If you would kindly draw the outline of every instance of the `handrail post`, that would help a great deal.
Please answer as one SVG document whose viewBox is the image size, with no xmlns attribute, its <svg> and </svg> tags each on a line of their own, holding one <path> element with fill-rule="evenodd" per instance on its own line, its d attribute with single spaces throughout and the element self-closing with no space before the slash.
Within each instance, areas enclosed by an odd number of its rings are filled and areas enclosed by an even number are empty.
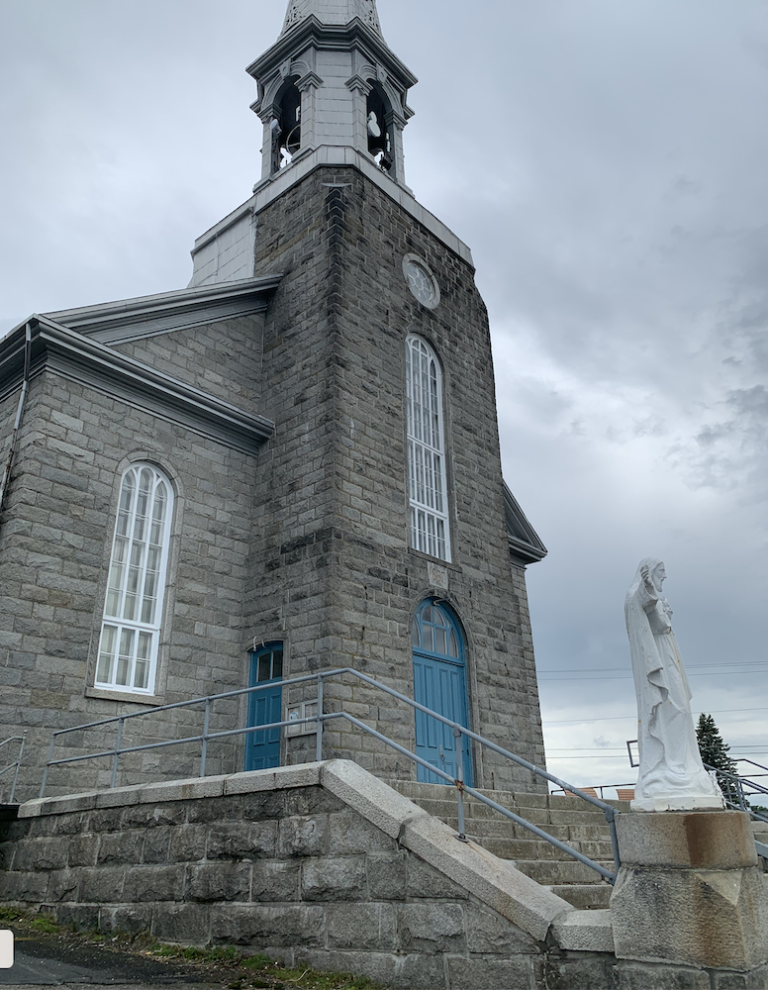
<svg viewBox="0 0 768 990">
<path fill-rule="evenodd" d="M 48 759 L 46 763 L 41 784 L 40 794 L 39 797 L 43 798 L 46 785 L 49 768 L 52 760 L 56 737 L 56 732 L 54 732 L 51 737 L 51 741 L 49 746 Z"/>
<path fill-rule="evenodd" d="M 122 737 L 124 718 L 120 717 L 118 720 L 118 726 L 111 778 L 110 789 L 115 787 Z"/>
<path fill-rule="evenodd" d="M 464 774 L 463 767 L 463 736 L 458 726 L 454 725 L 452 730 L 454 735 L 457 757 L 457 778 L 456 783 L 457 793 L 459 840 L 466 843 L 465 826 L 465 819 L 463 797 Z"/>
<path fill-rule="evenodd" d="M 318 680 L 317 713 L 318 717 L 316 725 L 317 729 L 316 738 L 316 762 L 321 762 L 323 758 L 323 721 L 322 717 L 324 713 L 324 682 L 323 675 L 319 672 Z"/>
<path fill-rule="evenodd" d="M 206 700 L 201 754 L 200 777 L 205 777 L 207 756 L 208 736 L 210 719 L 211 703 L 210 696 Z"/>
<path fill-rule="evenodd" d="M 616 824 L 616 813 L 615 809 L 609 808 L 604 812 L 607 823 L 608 822 L 610 831 L 613 857 L 617 875 L 621 865 Z"/>
<path fill-rule="evenodd" d="M 19 771 L 24 749 L 27 734 L 28 730 L 25 729 L 21 738 L 21 742 L 17 758 L 15 771 L 10 793 L 9 800 L 10 805 L 14 803 L 15 792 L 19 775 Z"/>
</svg>

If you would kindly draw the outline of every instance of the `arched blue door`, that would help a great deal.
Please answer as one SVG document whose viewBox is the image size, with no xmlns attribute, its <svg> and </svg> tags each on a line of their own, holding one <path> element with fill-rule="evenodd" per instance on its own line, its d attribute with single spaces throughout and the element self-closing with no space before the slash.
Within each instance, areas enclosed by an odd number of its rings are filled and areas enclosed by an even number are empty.
<svg viewBox="0 0 768 990">
<path fill-rule="evenodd" d="M 414 696 L 416 701 L 461 725 L 468 727 L 468 709 L 466 680 L 464 639 L 456 616 L 449 607 L 429 599 L 421 604 L 415 614 L 412 633 L 414 676 Z M 416 754 L 433 765 L 443 770 L 453 778 L 457 776 L 456 741 L 449 727 L 422 712 L 416 711 Z M 469 741 L 462 735 L 464 781 L 471 786 L 473 778 Z M 448 783 L 419 765 L 417 771 L 417 780 L 432 783 Z"/>
<path fill-rule="evenodd" d="M 272 643 L 251 654 L 250 686 L 270 684 L 263 690 L 248 695 L 248 727 L 278 723 L 282 720 L 283 643 Z M 252 771 L 280 766 L 280 747 L 281 729 L 277 728 L 261 732 L 254 732 L 246 735 L 245 758 L 245 771 Z"/>
</svg>

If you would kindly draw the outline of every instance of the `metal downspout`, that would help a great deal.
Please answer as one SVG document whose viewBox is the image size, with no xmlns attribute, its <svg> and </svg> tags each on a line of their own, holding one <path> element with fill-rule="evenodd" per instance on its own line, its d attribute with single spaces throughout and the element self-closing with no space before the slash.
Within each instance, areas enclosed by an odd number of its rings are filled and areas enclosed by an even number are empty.
<svg viewBox="0 0 768 990">
<path fill-rule="evenodd" d="M 32 332 L 31 323 L 27 323 L 25 330 L 25 350 L 23 379 L 10 446 L 7 463 L 0 485 L 0 526 L 2 522 L 2 514 L 7 489 L 10 479 L 18 434 L 20 428 L 25 401 L 29 388 L 29 379 L 31 352 L 31 338 Z"/>
</svg>

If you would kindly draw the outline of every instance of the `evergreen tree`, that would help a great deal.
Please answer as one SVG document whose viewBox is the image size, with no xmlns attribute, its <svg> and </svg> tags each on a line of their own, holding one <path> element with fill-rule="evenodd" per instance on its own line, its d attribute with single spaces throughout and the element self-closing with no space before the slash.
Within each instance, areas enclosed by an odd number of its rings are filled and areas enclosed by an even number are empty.
<svg viewBox="0 0 768 990">
<path fill-rule="evenodd" d="M 696 730 L 697 739 L 701 756 L 704 763 L 708 768 L 727 773 L 738 775 L 736 763 L 728 754 L 730 746 L 724 742 L 712 716 L 701 713 Z M 727 800 L 736 804 L 740 803 L 739 791 L 736 783 L 718 772 L 717 776 L 718 782 Z"/>
</svg>

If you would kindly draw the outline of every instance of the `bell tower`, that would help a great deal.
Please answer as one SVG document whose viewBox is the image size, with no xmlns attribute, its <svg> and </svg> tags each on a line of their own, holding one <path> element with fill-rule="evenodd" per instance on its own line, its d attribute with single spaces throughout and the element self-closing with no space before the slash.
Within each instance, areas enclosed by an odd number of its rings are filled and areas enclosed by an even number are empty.
<svg viewBox="0 0 768 990">
<path fill-rule="evenodd" d="M 411 115 L 406 96 L 417 80 L 384 41 L 375 0 L 290 0 L 279 39 L 247 68 L 259 88 L 253 108 L 263 124 L 261 172 L 250 199 L 196 241 L 193 286 L 213 290 L 266 277 L 278 280 L 260 331 L 238 339 L 259 367 L 253 382 L 259 413 L 275 423 L 274 432 L 244 483 L 254 510 L 248 567 L 242 592 L 243 638 L 253 676 L 269 679 L 274 712 L 311 712 L 317 700 L 317 683 L 282 688 L 282 680 L 338 668 L 355 668 L 541 766 L 544 756 L 524 571 L 547 553 L 502 479 L 488 316 L 476 286 L 471 250 L 417 200 L 405 183 L 403 132 Z M 324 690 L 325 714 L 352 706 L 359 716 L 431 764 L 455 772 L 454 738 L 439 738 L 409 712 L 391 710 L 374 689 L 358 682 L 352 688 L 329 679 Z M 414 772 L 392 751 L 336 724 L 324 736 L 323 753 L 355 759 L 386 778 Z M 314 759 L 312 731 L 278 733 L 270 742 L 256 732 L 247 765 L 253 768 Z M 490 751 L 465 751 L 465 779 L 496 788 L 538 789 L 528 772 L 504 766 Z"/>
<path fill-rule="evenodd" d="M 258 85 L 258 98 L 252 107 L 263 123 L 262 176 L 254 191 L 280 177 L 287 169 L 299 163 L 345 164 L 370 163 L 405 188 L 403 131 L 412 113 L 407 104 L 408 89 L 418 81 L 383 41 L 375 0 L 291 0 L 279 40 L 247 69 Z"/>
</svg>

